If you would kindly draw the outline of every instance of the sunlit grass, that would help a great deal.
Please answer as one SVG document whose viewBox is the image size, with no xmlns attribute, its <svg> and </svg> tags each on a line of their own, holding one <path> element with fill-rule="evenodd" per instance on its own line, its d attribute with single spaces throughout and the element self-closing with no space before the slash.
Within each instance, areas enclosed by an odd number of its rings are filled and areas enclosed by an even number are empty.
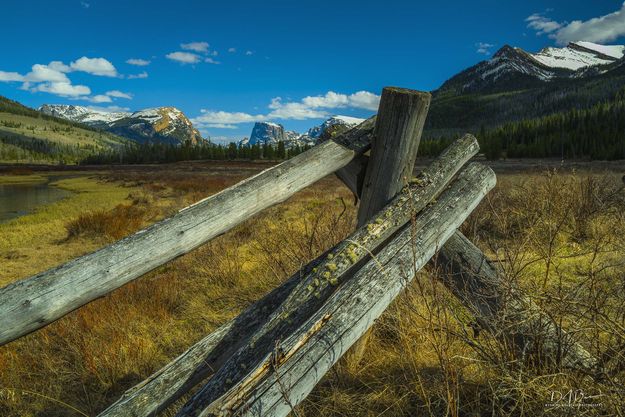
<svg viewBox="0 0 625 417">
<path fill-rule="evenodd" d="M 67 237 L 66 224 L 70 221 L 89 210 L 109 210 L 121 203 L 126 202 L 129 194 L 137 189 L 132 187 L 123 187 L 118 184 L 103 182 L 95 178 L 85 176 L 54 181 L 50 184 L 73 192 L 70 196 L 57 202 L 41 207 L 31 214 L 13 219 L 0 225 L 0 285 L 5 285 L 17 278 L 23 278 L 46 269 L 71 258 L 90 251 L 103 244 L 97 240 L 72 241 L 64 244 L 59 243 Z M 34 175 L 32 181 L 38 181 L 40 175 Z M 29 182 L 30 176 L 19 176 Z"/>
<path fill-rule="evenodd" d="M 351 195 L 335 178 L 326 178 L 280 205 L 271 208 L 194 251 L 167 264 L 37 332 L 0 348 L 0 387 L 15 387 L 14 396 L 0 396 L 0 416 L 60 416 L 81 415 L 70 407 L 93 416 L 120 397 L 124 390 L 139 382 L 245 308 L 326 249 L 343 239 L 354 227 L 356 208 Z M 599 382 L 569 370 L 535 367 L 484 331 L 474 335 L 471 316 L 438 281 L 437 272 L 428 266 L 376 322 L 361 363 L 342 359 L 297 410 L 298 416 L 336 416 L 495 415 L 528 416 L 541 415 L 552 391 L 579 388 L 591 394 L 602 390 L 602 415 L 617 415 L 624 402 L 611 391 L 611 380 Z M 585 175 L 562 174 L 500 175 L 498 185 L 465 224 L 462 231 L 503 268 L 507 280 L 516 282 L 554 319 L 579 337 L 580 342 L 596 356 L 622 360 L 624 307 L 621 277 L 625 274 L 625 194 L 618 189 L 616 176 L 603 176 L 590 183 Z M 7 224 L 25 232 L 22 243 L 18 234 L 12 237 L 31 258 L 0 263 L 9 266 L 12 279 L 20 277 L 19 268 L 42 270 L 136 230 L 140 222 L 120 225 L 115 218 L 137 209 L 131 217 L 146 225 L 243 178 L 240 174 L 222 178 L 199 173 L 162 172 L 114 173 L 112 183 L 85 177 L 59 181 L 61 186 L 81 192 L 38 213 Z M 0 245 L 0 257 L 11 253 L 11 244 Z M 43 396 L 27 395 L 25 389 Z"/>
</svg>

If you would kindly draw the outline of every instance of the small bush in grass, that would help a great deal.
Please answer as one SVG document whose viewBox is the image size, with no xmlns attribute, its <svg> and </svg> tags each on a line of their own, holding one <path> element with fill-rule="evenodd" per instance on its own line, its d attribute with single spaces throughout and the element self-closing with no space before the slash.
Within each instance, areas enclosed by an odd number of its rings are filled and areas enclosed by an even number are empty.
<svg viewBox="0 0 625 417">
<path fill-rule="evenodd" d="M 103 237 L 111 239 L 119 239 L 136 231 L 141 227 L 146 211 L 144 208 L 138 205 L 119 205 L 110 211 L 94 211 L 83 214 L 68 223 L 66 227 L 68 234 L 68 238 L 92 236 Z"/>
</svg>

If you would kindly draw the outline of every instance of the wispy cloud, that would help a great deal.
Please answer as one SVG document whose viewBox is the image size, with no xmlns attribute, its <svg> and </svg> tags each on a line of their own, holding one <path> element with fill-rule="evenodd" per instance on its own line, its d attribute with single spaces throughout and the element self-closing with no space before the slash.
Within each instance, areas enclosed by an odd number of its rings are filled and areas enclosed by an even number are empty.
<svg viewBox="0 0 625 417">
<path fill-rule="evenodd" d="M 251 50 L 247 50 L 245 53 L 245 55 L 249 56 L 253 55 L 253 52 Z"/>
<path fill-rule="evenodd" d="M 89 101 L 95 103 L 108 103 L 112 102 L 112 98 L 110 96 L 106 95 L 102 94 L 104 95 L 96 95 L 87 99 Z"/>
<path fill-rule="evenodd" d="M 24 76 L 16 72 L 10 72 L 0 71 L 0 81 L 7 82 L 20 82 L 24 81 Z"/>
<path fill-rule="evenodd" d="M 105 93 L 108 96 L 117 98 L 132 99 L 132 94 L 123 92 L 118 90 L 113 90 Z"/>
<path fill-rule="evenodd" d="M 230 47 L 229 49 L 228 47 L 228 52 L 231 53 L 235 53 L 237 51 L 236 48 L 232 47 Z"/>
<path fill-rule="evenodd" d="M 375 111 L 379 103 L 380 96 L 366 91 L 360 91 L 349 95 L 330 91 L 323 95 L 305 97 L 299 101 L 285 101 L 280 97 L 276 97 L 271 100 L 266 114 L 252 114 L 244 112 L 232 112 L 208 110 L 203 109 L 200 116 L 192 120 L 199 128 L 223 128 L 232 129 L 236 124 L 273 120 L 300 120 L 324 118 L 331 116 L 329 110 L 344 108 L 362 109 Z"/>
<path fill-rule="evenodd" d="M 197 64 L 203 62 L 217 65 L 222 63 L 211 57 L 218 57 L 218 51 L 214 50 L 209 50 L 210 45 L 206 42 L 192 42 L 188 43 L 183 43 L 179 46 L 185 51 L 178 51 L 172 52 L 166 55 L 166 58 L 183 64 Z M 192 51 L 194 52 L 187 52 Z"/>
<path fill-rule="evenodd" d="M 476 50 L 477 53 L 486 55 L 490 55 L 492 51 L 491 51 L 494 46 L 493 44 L 481 42 L 479 42 L 475 44 Z"/>
<path fill-rule="evenodd" d="M 142 72 L 137 74 L 132 74 L 127 76 L 128 79 L 139 79 L 148 78 L 148 73 L 145 71 Z"/>
<path fill-rule="evenodd" d="M 166 58 L 183 64 L 193 64 L 197 63 L 201 61 L 201 57 L 196 54 L 188 52 L 176 51 L 178 52 L 173 52 L 166 55 Z"/>
<path fill-rule="evenodd" d="M 91 91 L 89 87 L 82 85 L 73 85 L 68 82 L 44 82 L 27 89 L 34 92 L 45 92 L 53 94 L 64 97 L 72 97 L 85 96 L 89 95 Z"/>
<path fill-rule="evenodd" d="M 238 127 L 237 126 L 233 124 L 217 123 L 209 123 L 204 125 L 205 128 L 209 128 L 228 129 L 235 129 Z"/>
<path fill-rule="evenodd" d="M 138 66 L 146 66 L 150 64 L 152 62 L 149 60 L 135 58 L 131 58 L 126 61 L 126 63 L 131 65 Z"/>
<path fill-rule="evenodd" d="M 571 22 L 559 22 L 545 16 L 545 13 L 537 13 L 533 14 L 526 19 L 529 28 L 535 30 L 537 35 L 547 34 L 550 38 L 555 39 L 558 44 L 564 45 L 570 42 L 579 41 L 600 42 L 611 42 L 625 35 L 625 3 L 623 3 L 620 9 L 608 14 L 590 19 L 585 21 L 579 20 L 575 20 Z"/>
<path fill-rule="evenodd" d="M 207 53 L 210 45 L 206 42 L 192 42 L 188 43 L 184 43 L 180 44 L 180 47 L 185 50 L 191 50 L 200 53 Z"/>
<path fill-rule="evenodd" d="M 80 3 L 83 8 L 88 9 L 90 7 L 90 3 L 83 1 L 80 2 Z"/>
<path fill-rule="evenodd" d="M 562 24 L 555 21 L 547 17 L 542 13 L 534 13 L 526 18 L 525 20 L 527 23 L 527 27 L 536 31 L 536 35 L 539 36 L 543 34 L 548 34 L 558 30 L 562 27 Z"/>
</svg>

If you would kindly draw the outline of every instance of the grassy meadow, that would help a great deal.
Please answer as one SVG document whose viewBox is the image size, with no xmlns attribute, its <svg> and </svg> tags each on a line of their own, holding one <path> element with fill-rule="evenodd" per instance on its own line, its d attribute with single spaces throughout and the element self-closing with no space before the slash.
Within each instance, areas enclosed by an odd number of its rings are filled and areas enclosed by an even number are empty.
<svg viewBox="0 0 625 417">
<path fill-rule="evenodd" d="M 596 169 L 592 171 L 539 170 L 498 173 L 498 184 L 463 226 L 463 232 L 499 265 L 507 282 L 519 285 L 533 300 L 602 362 L 609 373 L 601 380 L 520 355 L 504 341 L 475 330 L 474 320 L 437 280 L 435 266 L 426 267 L 374 325 L 362 362 L 348 354 L 330 371 L 303 404 L 292 411 L 294 416 L 447 416 L 625 415 L 625 191 L 621 173 Z M 81 308 L 37 332 L 0 347 L 0 416 L 93 416 L 116 400 L 124 391 L 145 378 L 293 274 L 306 263 L 346 237 L 354 228 L 357 209 L 352 195 L 335 177 L 328 177 L 198 249 Z M 265 165 L 244 163 L 214 164 L 189 163 L 155 167 L 137 167 L 114 171 L 84 172 L 52 182 L 75 193 L 30 215 L 0 224 L 0 287 L 106 245 L 257 172 Z M 582 389 L 586 407 L 567 407 L 563 399 L 556 408 L 545 405 Z M 28 175 L 0 176 L 0 181 L 36 181 L 55 173 L 36 173 Z M 176 406 L 164 413 L 174 416 Z"/>
</svg>

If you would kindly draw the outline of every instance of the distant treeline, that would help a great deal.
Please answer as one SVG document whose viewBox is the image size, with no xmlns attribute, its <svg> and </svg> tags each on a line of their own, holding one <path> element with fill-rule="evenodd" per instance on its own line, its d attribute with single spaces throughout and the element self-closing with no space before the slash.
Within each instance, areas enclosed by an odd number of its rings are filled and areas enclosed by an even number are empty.
<svg viewBox="0 0 625 417">
<path fill-rule="evenodd" d="M 482 127 L 477 135 L 482 151 L 488 159 L 498 159 L 503 157 L 518 158 L 535 158 L 558 157 L 569 159 L 585 159 L 610 160 L 625 159 L 625 93 L 621 92 L 614 100 L 597 104 L 587 109 L 575 109 L 542 117 L 507 123 L 499 127 L 488 129 Z M 418 152 L 422 156 L 436 156 L 456 138 L 453 137 L 423 139 Z"/>
<path fill-rule="evenodd" d="M 82 164 L 117 164 L 166 163 L 193 160 L 233 160 L 237 159 L 250 160 L 259 160 L 263 159 L 272 160 L 281 160 L 290 158 L 301 153 L 309 148 L 309 146 L 297 146 L 286 149 L 284 142 L 280 142 L 275 146 L 267 144 L 261 145 L 238 145 L 234 143 L 224 145 L 207 142 L 199 144 L 186 143 L 181 145 L 158 143 L 129 144 L 114 150 L 99 153 L 88 156 L 81 161 Z"/>
</svg>

